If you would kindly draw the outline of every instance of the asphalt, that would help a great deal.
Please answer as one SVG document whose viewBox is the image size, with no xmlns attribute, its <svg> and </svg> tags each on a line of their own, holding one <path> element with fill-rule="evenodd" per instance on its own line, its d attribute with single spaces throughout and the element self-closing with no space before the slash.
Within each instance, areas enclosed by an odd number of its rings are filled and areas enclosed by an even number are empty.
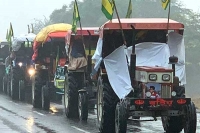
<svg viewBox="0 0 200 133">
<path fill-rule="evenodd" d="M 91 112 L 89 113 L 89 117 L 87 122 L 82 122 L 78 120 L 67 119 L 64 113 L 64 109 L 62 104 L 55 103 L 51 103 L 51 106 L 50 111 L 45 111 L 37 109 L 34 109 L 31 104 L 26 103 L 17 101 L 13 101 L 8 97 L 5 95 L 0 94 L 0 133 L 99 133 L 97 123 L 96 110 L 95 112 Z M 164 133 L 161 120 L 159 117 L 157 121 L 147 121 L 154 119 L 150 117 L 143 117 L 139 120 L 141 121 L 135 120 L 129 120 L 128 123 L 127 133 Z M 200 111 L 198 108 L 197 113 L 198 111 L 197 116 L 198 117 L 197 124 L 197 133 L 200 133 Z"/>
</svg>

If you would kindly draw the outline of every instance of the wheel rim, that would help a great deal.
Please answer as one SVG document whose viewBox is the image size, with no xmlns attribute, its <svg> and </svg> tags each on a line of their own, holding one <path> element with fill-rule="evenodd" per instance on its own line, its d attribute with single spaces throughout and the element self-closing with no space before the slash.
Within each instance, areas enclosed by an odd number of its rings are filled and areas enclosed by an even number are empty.
<svg viewBox="0 0 200 133">
<path fill-rule="evenodd" d="M 103 91 L 101 78 L 98 85 L 98 91 L 97 104 L 97 112 L 98 122 L 101 122 L 102 118 L 102 109 L 103 105 L 102 107 L 103 101 Z"/>
<path fill-rule="evenodd" d="M 78 111 L 79 115 L 79 118 L 81 118 L 82 114 L 82 110 L 81 112 L 82 108 L 82 103 L 81 98 L 81 94 L 79 94 L 78 101 L 78 109 L 79 113 Z"/>
<path fill-rule="evenodd" d="M 68 81 L 68 76 L 66 76 L 65 79 L 64 92 L 64 97 L 65 109 L 65 111 L 68 106 L 68 92 L 69 88 L 68 84 L 69 86 Z M 67 74 L 66 73 L 66 75 L 67 75 Z"/>
</svg>

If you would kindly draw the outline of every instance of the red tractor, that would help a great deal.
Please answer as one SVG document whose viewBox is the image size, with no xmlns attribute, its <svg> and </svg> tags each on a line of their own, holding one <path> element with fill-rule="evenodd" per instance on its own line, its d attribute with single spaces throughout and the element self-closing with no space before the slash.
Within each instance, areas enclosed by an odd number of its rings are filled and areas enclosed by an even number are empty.
<svg viewBox="0 0 200 133">
<path fill-rule="evenodd" d="M 77 29 L 77 33 L 75 34 L 68 34 L 66 40 L 66 41 L 68 48 L 68 57 L 69 57 L 67 69 L 65 76 L 64 100 L 65 112 L 66 116 L 69 118 L 79 118 L 79 120 L 87 120 L 88 116 L 88 110 L 90 109 L 94 109 L 96 101 L 96 81 L 98 80 L 91 80 L 90 75 L 92 71 L 92 68 L 93 64 L 91 58 L 94 53 L 96 47 L 96 43 L 98 39 L 99 32 L 99 28 L 97 27 L 84 27 L 81 29 Z"/>
<path fill-rule="evenodd" d="M 63 94 L 64 86 L 64 78 L 62 78 L 64 74 L 64 71 L 67 60 L 67 56 L 65 48 L 65 37 L 67 33 L 71 28 L 70 24 L 59 23 L 61 24 L 56 24 L 50 25 L 44 28 L 38 33 L 34 42 L 34 53 L 32 57 L 32 59 L 35 63 L 35 74 L 32 78 L 32 103 L 34 108 L 41 108 L 45 110 L 49 110 L 50 106 L 50 102 L 52 99 L 52 95 L 59 94 Z"/>
<path fill-rule="evenodd" d="M 196 115 L 196 109 L 194 104 L 191 100 L 191 98 L 186 98 L 184 84 L 186 84 L 185 75 L 185 52 L 183 38 L 184 26 L 182 23 L 172 20 L 165 19 L 157 18 L 135 18 L 133 19 L 121 19 L 121 30 L 119 21 L 115 19 L 104 24 L 101 29 L 103 34 L 102 42 L 100 50 L 102 55 L 102 58 L 99 70 L 97 101 L 97 114 L 100 132 L 103 133 L 125 133 L 127 129 L 127 121 L 129 118 L 133 119 L 145 116 L 151 116 L 157 121 L 157 117 L 161 117 L 164 130 L 168 133 L 179 132 L 184 129 L 185 133 L 196 133 L 196 124 L 197 120 Z"/>
</svg>

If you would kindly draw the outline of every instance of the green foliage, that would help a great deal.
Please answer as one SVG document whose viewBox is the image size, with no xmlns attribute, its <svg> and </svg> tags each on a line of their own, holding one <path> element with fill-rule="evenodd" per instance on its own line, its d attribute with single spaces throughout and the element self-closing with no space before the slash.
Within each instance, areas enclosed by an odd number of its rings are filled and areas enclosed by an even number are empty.
<svg viewBox="0 0 200 133">
<path fill-rule="evenodd" d="M 39 33 L 40 30 L 45 27 L 51 24 L 52 24 L 52 22 L 44 16 L 44 19 L 43 20 L 35 19 L 33 20 L 35 20 L 34 27 L 33 26 L 34 32 L 35 34 Z"/>
</svg>

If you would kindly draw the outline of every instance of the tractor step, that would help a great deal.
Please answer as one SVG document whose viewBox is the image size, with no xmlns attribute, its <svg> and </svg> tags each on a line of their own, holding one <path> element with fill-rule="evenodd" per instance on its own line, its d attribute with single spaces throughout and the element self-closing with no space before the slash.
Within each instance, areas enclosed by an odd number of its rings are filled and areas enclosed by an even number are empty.
<svg viewBox="0 0 200 133">
<path fill-rule="evenodd" d="M 64 92 L 55 92 L 57 93 L 55 94 L 64 95 Z"/>
</svg>

